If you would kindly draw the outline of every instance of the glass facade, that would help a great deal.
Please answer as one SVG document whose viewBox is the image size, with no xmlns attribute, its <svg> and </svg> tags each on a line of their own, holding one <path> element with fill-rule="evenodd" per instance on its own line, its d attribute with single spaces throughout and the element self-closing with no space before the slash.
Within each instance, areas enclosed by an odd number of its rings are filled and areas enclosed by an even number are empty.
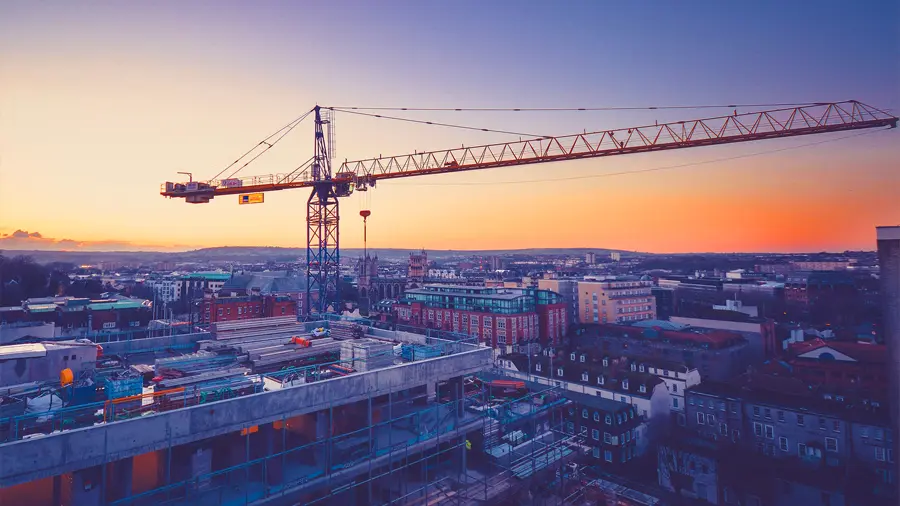
<svg viewBox="0 0 900 506">
<path fill-rule="evenodd" d="M 428 285 L 420 289 L 409 290 L 405 294 L 406 301 L 410 303 L 421 303 L 430 308 L 450 309 L 501 314 L 515 314 L 535 311 L 536 305 L 556 304 L 562 301 L 561 295 L 548 290 L 492 288 L 475 286 Z"/>
</svg>

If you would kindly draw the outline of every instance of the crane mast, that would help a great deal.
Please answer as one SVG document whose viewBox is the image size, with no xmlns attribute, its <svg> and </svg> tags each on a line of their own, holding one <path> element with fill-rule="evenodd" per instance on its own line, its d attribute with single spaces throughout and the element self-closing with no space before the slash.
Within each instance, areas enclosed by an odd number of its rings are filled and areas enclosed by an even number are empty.
<svg viewBox="0 0 900 506">
<path fill-rule="evenodd" d="M 562 136 L 548 136 L 509 142 L 343 162 L 336 173 L 332 174 L 330 143 L 326 136 L 326 127 L 332 126 L 334 109 L 317 106 L 311 111 L 315 117 L 314 155 L 309 162 L 289 173 L 205 181 L 165 182 L 159 192 L 166 197 L 184 198 L 187 203 L 206 203 L 218 196 L 301 188 L 312 188 L 307 203 L 307 307 L 314 312 L 340 311 L 339 199 L 376 184 L 378 180 L 620 155 L 882 127 L 896 128 L 899 118 L 857 101 L 842 102 L 824 103 L 738 114 L 736 109 L 732 115 Z M 261 142 L 271 149 L 272 143 Z"/>
</svg>

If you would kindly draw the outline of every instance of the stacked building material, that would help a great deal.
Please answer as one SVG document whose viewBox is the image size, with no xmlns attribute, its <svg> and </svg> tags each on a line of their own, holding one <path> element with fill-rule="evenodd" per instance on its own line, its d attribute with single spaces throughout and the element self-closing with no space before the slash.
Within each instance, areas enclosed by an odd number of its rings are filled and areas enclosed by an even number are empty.
<svg viewBox="0 0 900 506">
<path fill-rule="evenodd" d="M 179 387 L 188 387 L 214 381 L 244 376 L 250 373 L 250 369 L 239 367 L 205 372 L 184 377 L 164 379 L 157 384 L 158 388 L 163 389 L 167 389 Z"/>
<path fill-rule="evenodd" d="M 392 366 L 394 361 L 393 348 L 392 344 L 388 342 L 371 339 L 357 339 L 355 340 L 346 340 L 340 342 L 341 357 L 342 364 L 351 367 L 356 371 L 363 372 Z"/>
<path fill-rule="evenodd" d="M 401 355 L 404 360 L 410 361 L 414 361 L 427 359 L 441 356 L 441 351 L 439 347 L 434 346 L 407 344 L 403 344 L 401 351 Z"/>
<path fill-rule="evenodd" d="M 157 375 L 170 378 L 199 374 L 205 372 L 219 370 L 236 364 L 239 358 L 234 355 L 213 353 L 208 351 L 201 350 L 200 352 L 174 357 L 162 358 L 155 360 L 154 370 Z"/>
</svg>

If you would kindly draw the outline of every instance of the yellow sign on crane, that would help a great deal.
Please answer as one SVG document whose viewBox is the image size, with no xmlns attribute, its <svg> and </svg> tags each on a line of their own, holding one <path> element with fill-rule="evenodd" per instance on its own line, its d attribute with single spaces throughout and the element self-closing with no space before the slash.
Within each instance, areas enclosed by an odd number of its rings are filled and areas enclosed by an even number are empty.
<svg viewBox="0 0 900 506">
<path fill-rule="evenodd" d="M 264 203 L 264 193 L 252 193 L 250 194 L 245 194 L 239 195 L 239 204 L 251 204 Z"/>
</svg>

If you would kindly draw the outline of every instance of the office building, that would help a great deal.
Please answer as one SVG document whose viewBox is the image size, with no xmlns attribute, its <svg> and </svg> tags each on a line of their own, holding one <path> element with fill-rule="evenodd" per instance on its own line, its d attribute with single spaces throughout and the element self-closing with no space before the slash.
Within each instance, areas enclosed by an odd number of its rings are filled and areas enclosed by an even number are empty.
<svg viewBox="0 0 900 506">
<path fill-rule="evenodd" d="M 579 322 L 583 324 L 596 323 L 618 323 L 645 320 L 651 320 L 656 318 L 656 302 L 651 293 L 652 282 L 634 277 L 625 277 L 596 281 L 579 281 L 577 286 L 578 296 L 578 312 Z"/>
</svg>

